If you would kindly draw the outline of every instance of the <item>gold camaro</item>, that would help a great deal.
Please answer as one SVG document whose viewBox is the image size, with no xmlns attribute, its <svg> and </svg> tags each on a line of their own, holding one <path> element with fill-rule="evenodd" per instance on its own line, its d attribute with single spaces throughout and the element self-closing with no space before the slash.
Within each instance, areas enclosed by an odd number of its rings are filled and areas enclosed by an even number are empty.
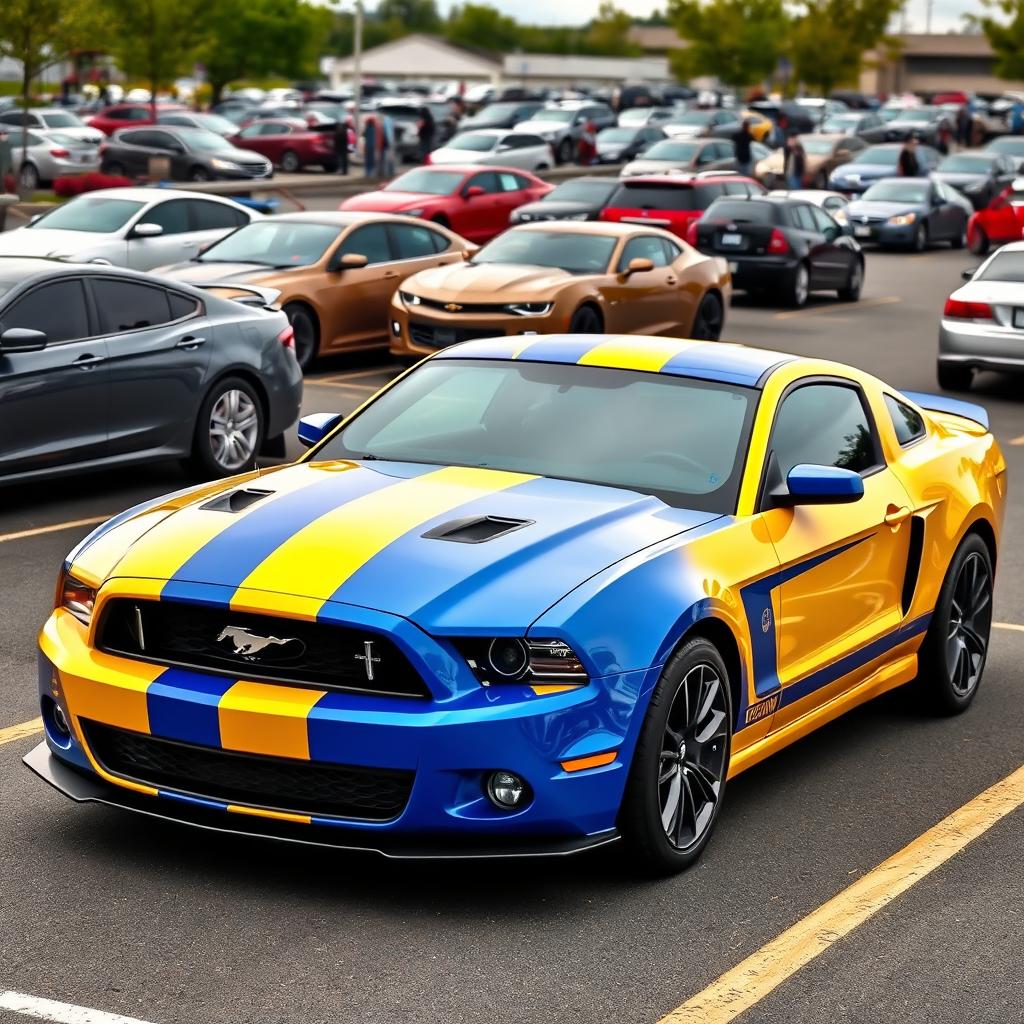
<svg viewBox="0 0 1024 1024">
<path fill-rule="evenodd" d="M 550 221 L 513 227 L 463 262 L 411 275 L 398 289 L 391 304 L 391 353 L 406 362 L 462 341 L 483 337 L 561 333 L 627 333 L 718 340 L 731 294 L 731 279 L 726 261 L 700 253 L 664 230 L 639 224 Z"/>
</svg>

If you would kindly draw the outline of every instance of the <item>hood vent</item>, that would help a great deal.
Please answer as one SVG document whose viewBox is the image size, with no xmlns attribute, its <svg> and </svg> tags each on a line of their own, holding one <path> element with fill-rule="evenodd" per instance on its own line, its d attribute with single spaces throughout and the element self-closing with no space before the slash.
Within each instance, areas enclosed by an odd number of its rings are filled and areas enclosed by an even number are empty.
<svg viewBox="0 0 1024 1024">
<path fill-rule="evenodd" d="M 532 525 L 533 521 L 492 516 L 476 516 L 449 521 L 421 535 L 425 538 L 442 540 L 459 543 L 476 544 L 493 540 L 526 526 Z"/>
<path fill-rule="evenodd" d="M 239 513 L 264 498 L 274 493 L 273 491 L 247 488 L 242 488 L 223 494 L 200 506 L 203 509 L 207 510 L 234 513 Z"/>
</svg>

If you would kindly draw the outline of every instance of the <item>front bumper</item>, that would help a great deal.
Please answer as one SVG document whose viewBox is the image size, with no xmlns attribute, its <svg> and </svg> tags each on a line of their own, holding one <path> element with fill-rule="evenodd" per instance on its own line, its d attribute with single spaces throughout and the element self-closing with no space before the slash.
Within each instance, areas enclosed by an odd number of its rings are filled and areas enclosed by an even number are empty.
<svg viewBox="0 0 1024 1024">
<path fill-rule="evenodd" d="M 883 247 L 905 247 L 913 245 L 919 226 L 919 221 L 904 225 L 893 225 L 883 222 L 870 223 L 866 225 L 852 221 L 854 232 L 854 236 L 859 243 L 866 244 L 876 244 Z"/>
<path fill-rule="evenodd" d="M 1003 372 L 1018 373 L 1024 372 L 1024 330 L 1003 326 L 990 322 L 972 323 L 968 321 L 944 319 L 940 322 L 938 354 L 939 361 L 969 366 L 978 369 L 989 369 Z"/>
</svg>

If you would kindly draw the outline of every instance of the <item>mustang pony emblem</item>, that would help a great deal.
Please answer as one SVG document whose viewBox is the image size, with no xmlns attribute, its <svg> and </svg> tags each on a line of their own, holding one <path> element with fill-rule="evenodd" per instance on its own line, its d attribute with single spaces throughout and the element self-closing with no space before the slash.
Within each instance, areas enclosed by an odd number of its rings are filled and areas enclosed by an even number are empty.
<svg viewBox="0 0 1024 1024">
<path fill-rule="evenodd" d="M 262 637 L 254 634 L 244 627 L 226 626 L 217 638 L 219 643 L 229 639 L 234 645 L 234 653 L 250 659 L 253 659 L 266 648 L 273 645 L 280 646 L 293 642 L 293 638 Z"/>
</svg>

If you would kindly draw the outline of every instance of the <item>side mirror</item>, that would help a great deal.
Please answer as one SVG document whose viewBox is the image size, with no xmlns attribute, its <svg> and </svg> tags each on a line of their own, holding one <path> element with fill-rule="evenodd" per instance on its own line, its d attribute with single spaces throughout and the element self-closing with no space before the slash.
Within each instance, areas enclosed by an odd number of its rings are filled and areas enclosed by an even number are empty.
<svg viewBox="0 0 1024 1024">
<path fill-rule="evenodd" d="M 961 276 L 962 280 L 967 281 L 971 281 L 979 268 L 975 267 L 973 268 L 969 268 L 962 271 Z"/>
<path fill-rule="evenodd" d="M 461 249 L 459 255 L 463 261 L 467 261 L 471 260 L 477 249 Z"/>
<path fill-rule="evenodd" d="M 348 253 L 341 256 L 333 262 L 331 269 L 339 271 L 347 270 L 360 269 L 366 267 L 369 262 L 368 257 L 363 254 L 353 253 Z"/>
<path fill-rule="evenodd" d="M 40 351 L 46 348 L 48 340 L 47 335 L 41 331 L 25 328 L 9 328 L 0 335 L 0 354 Z"/>
<path fill-rule="evenodd" d="M 161 225 L 153 223 L 144 222 L 136 225 L 132 232 L 132 237 L 141 238 L 145 238 L 156 237 L 162 235 L 164 230 Z"/>
<path fill-rule="evenodd" d="M 469 199 L 474 198 L 486 194 L 484 188 L 478 185 L 474 185 L 467 188 L 464 193 L 464 198 Z"/>
<path fill-rule="evenodd" d="M 778 493 L 773 492 L 773 503 L 777 506 L 790 507 L 800 505 L 840 504 L 854 502 L 860 499 L 864 493 L 863 479 L 855 472 L 837 467 L 802 464 L 793 467 L 787 476 L 785 488 L 780 488 Z"/>
<path fill-rule="evenodd" d="M 324 439 L 337 425 L 343 417 L 341 413 L 314 413 L 301 418 L 298 425 L 297 432 L 298 439 L 305 448 L 311 448 Z"/>
<path fill-rule="evenodd" d="M 633 274 L 647 272 L 654 269 L 654 264 L 652 260 L 648 258 L 637 257 L 630 260 L 624 272 L 624 276 L 628 277 Z"/>
</svg>

